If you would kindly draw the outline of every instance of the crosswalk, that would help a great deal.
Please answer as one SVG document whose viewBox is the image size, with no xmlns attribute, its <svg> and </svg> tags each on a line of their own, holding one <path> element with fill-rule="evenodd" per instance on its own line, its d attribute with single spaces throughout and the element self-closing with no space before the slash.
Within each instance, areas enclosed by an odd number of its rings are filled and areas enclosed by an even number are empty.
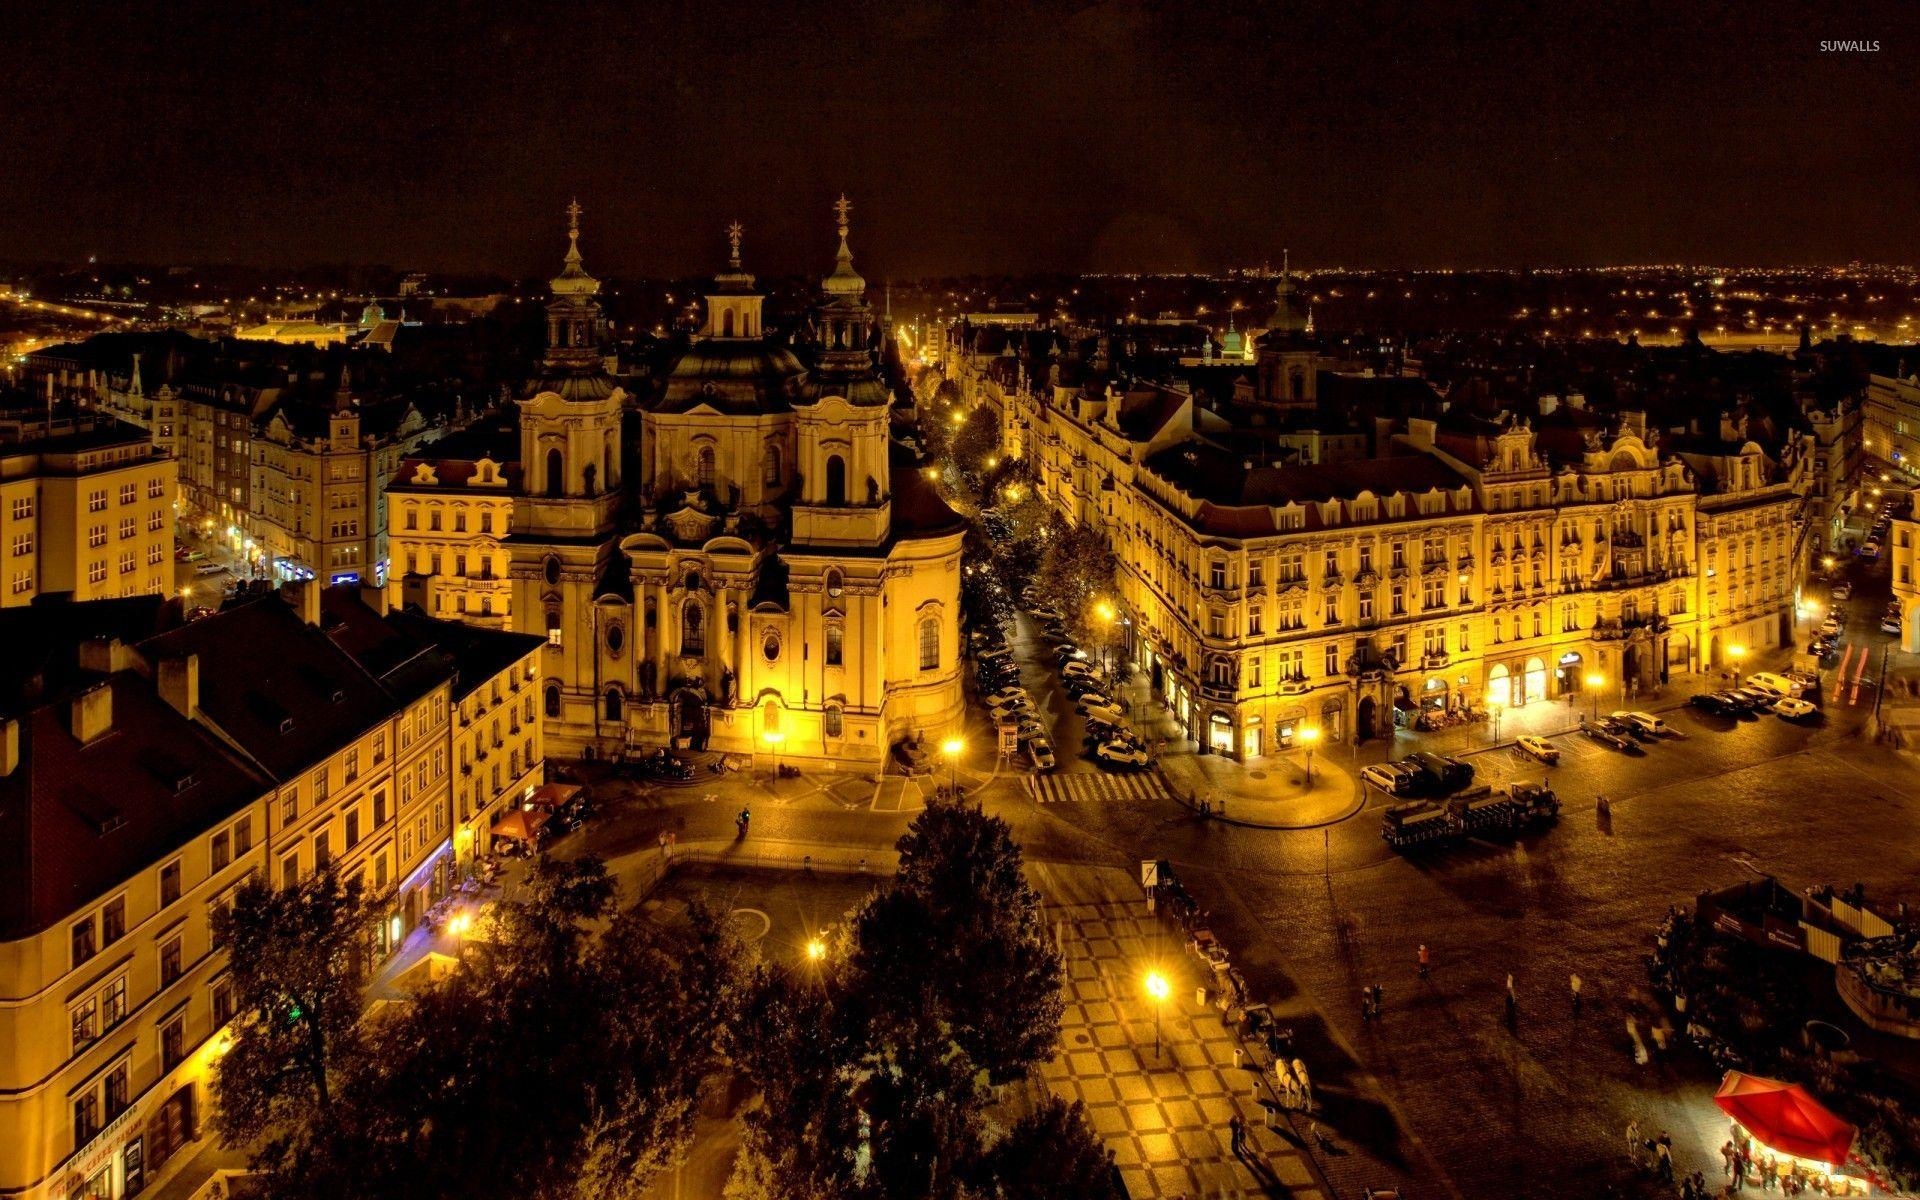
<svg viewBox="0 0 1920 1200">
<path fill-rule="evenodd" d="M 1077 802 L 1152 801 L 1172 798 L 1164 779 L 1157 769 L 1131 773 L 1085 772 L 1026 776 L 1025 787 L 1030 797 L 1038 804 Z"/>
</svg>

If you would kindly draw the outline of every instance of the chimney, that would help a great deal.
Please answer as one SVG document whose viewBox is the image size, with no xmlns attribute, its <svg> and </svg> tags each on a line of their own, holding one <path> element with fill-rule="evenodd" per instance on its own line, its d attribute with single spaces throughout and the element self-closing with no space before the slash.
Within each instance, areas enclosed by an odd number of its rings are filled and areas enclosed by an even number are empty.
<svg viewBox="0 0 1920 1200">
<path fill-rule="evenodd" d="M 189 720 L 196 718 L 198 713 L 199 667 L 197 654 L 188 654 L 181 657 L 165 659 L 159 663 L 158 678 L 158 690 L 162 699 Z"/>
<path fill-rule="evenodd" d="M 1564 398 L 1568 408 L 1577 411 L 1584 411 L 1586 407 L 1586 398 L 1583 393 L 1571 392 Z"/>
<path fill-rule="evenodd" d="M 1538 410 L 1540 416 L 1549 416 L 1558 409 L 1561 400 L 1557 394 L 1542 394 L 1538 399 Z"/>
<path fill-rule="evenodd" d="M 20 761 L 20 746 L 21 734 L 20 723 L 17 719 L 9 718 L 0 722 L 0 778 L 9 777 L 18 769 Z"/>
<path fill-rule="evenodd" d="M 375 585 L 370 579 L 362 583 L 360 590 L 360 596 L 363 603 L 377 615 L 386 616 L 389 610 L 387 589 Z"/>
<path fill-rule="evenodd" d="M 135 669 L 135 658 L 132 650 L 117 638 L 97 637 L 81 643 L 79 650 L 79 666 L 84 670 L 105 674 L 110 674 L 124 670 Z"/>
<path fill-rule="evenodd" d="M 1434 446 L 1437 426 L 1435 420 L 1420 418 L 1411 418 L 1407 424 L 1407 438 L 1412 445 L 1422 450 L 1431 450 Z"/>
<path fill-rule="evenodd" d="M 284 583 L 280 589 L 281 598 L 295 608 L 304 623 L 316 627 L 320 625 L 321 611 L 321 586 L 317 578 Z"/>
<path fill-rule="evenodd" d="M 83 745 L 90 744 L 112 728 L 112 690 L 110 684 L 100 683 L 75 697 L 71 702 L 71 733 Z"/>
</svg>

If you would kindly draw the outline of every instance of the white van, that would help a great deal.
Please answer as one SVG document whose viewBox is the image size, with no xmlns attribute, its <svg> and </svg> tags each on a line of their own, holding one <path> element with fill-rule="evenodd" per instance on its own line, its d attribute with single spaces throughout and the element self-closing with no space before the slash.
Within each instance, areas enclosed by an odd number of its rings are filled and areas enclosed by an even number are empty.
<svg viewBox="0 0 1920 1200">
<path fill-rule="evenodd" d="M 1614 719 L 1628 723 L 1649 736 L 1665 736 L 1669 729 L 1661 719 L 1647 712 L 1635 710 L 1636 711 L 1617 711 L 1611 714 Z"/>
<path fill-rule="evenodd" d="M 1412 771 L 1396 764 L 1383 763 L 1368 766 L 1359 773 L 1362 781 L 1392 795 L 1403 795 L 1412 788 L 1416 778 Z"/>
<path fill-rule="evenodd" d="M 1767 672 L 1758 672 L 1745 679 L 1745 686 L 1764 689 L 1782 697 L 1801 698 L 1809 688 L 1805 683 L 1778 674 Z"/>
</svg>

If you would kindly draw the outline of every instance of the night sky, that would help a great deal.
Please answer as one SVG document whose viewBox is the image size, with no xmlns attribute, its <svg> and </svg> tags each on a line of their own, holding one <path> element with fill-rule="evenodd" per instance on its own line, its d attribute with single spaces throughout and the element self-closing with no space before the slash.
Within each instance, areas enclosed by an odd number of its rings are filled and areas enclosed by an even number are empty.
<svg viewBox="0 0 1920 1200">
<path fill-rule="evenodd" d="M 791 3 L 437 4 L 114 4 L 67 0 L 0 10 L 0 262 L 83 257 L 154 262 L 371 263 L 436 270 L 544 271 L 559 255 L 567 198 L 584 204 L 588 266 L 604 273 L 662 276 L 713 269 L 730 219 L 746 223 L 748 267 L 768 272 L 827 268 L 833 247 L 830 202 L 842 188 L 855 200 L 855 250 L 868 277 L 1053 268 L 1077 271 L 1216 269 L 1278 259 L 1283 246 L 1307 266 L 1582 265 L 1633 262 L 1920 261 L 1920 4 L 1900 3 L 1157 3 L 1134 0 L 1058 5 L 908 0 Z M 1821 53 L 1822 39 L 1878 39 L 1879 53 Z"/>
</svg>

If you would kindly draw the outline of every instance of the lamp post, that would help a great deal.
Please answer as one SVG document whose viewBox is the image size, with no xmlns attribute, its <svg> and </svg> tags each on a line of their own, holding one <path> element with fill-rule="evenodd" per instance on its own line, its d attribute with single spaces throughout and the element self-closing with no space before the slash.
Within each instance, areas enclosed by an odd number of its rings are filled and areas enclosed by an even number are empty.
<svg viewBox="0 0 1920 1200">
<path fill-rule="evenodd" d="M 942 743 L 942 752 L 949 761 L 950 773 L 949 791 L 957 800 L 957 762 L 965 747 L 964 741 L 958 737 L 950 737 Z"/>
<path fill-rule="evenodd" d="M 779 748 L 784 736 L 779 730 L 765 730 L 762 735 L 764 742 L 769 746 L 772 756 L 774 774 L 770 783 L 770 787 L 777 781 L 779 764 L 778 760 Z"/>
<path fill-rule="evenodd" d="M 1739 679 L 1740 664 L 1746 653 L 1746 648 L 1742 645 L 1736 644 L 1728 647 L 1728 656 L 1733 676 L 1733 682 L 1737 683 Z"/>
<path fill-rule="evenodd" d="M 1606 681 L 1604 676 L 1598 673 L 1589 673 L 1584 680 L 1592 693 L 1592 719 L 1597 722 L 1599 691 Z"/>
<path fill-rule="evenodd" d="M 1170 985 L 1165 976 L 1157 971 L 1151 971 L 1145 978 L 1145 988 L 1152 1001 L 1155 1025 L 1155 1052 L 1157 1062 L 1162 1056 L 1161 1021 L 1161 1009 L 1170 994 Z"/>
<path fill-rule="evenodd" d="M 1096 613 L 1104 625 L 1101 644 L 1102 658 L 1102 672 L 1111 678 L 1111 672 L 1109 652 L 1113 634 L 1113 627 L 1118 615 L 1116 610 L 1110 602 L 1103 600 L 1096 605 Z"/>
<path fill-rule="evenodd" d="M 1305 747 L 1307 752 L 1305 778 L 1305 788 L 1310 791 L 1313 785 L 1313 756 L 1315 748 L 1322 738 L 1322 732 L 1318 726 L 1307 726 L 1298 731 L 1297 738 Z"/>
<path fill-rule="evenodd" d="M 1492 698 L 1488 705 L 1492 715 L 1492 741 L 1497 744 L 1500 740 L 1501 720 L 1505 706 L 1504 702 L 1497 698 Z"/>
</svg>

